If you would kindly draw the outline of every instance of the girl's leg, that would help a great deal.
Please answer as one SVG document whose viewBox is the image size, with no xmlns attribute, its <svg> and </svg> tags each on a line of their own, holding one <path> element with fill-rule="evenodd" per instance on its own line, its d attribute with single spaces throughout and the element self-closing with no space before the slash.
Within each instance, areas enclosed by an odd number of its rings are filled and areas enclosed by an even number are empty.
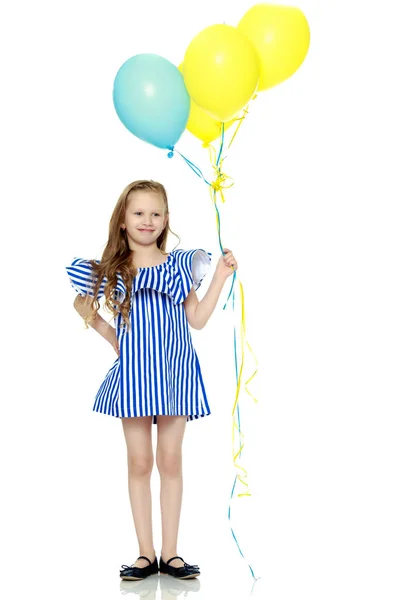
<svg viewBox="0 0 400 600">
<path fill-rule="evenodd" d="M 160 492 L 162 527 L 162 544 L 161 555 L 164 561 L 178 554 L 177 549 L 177 541 L 183 488 L 182 467 L 182 444 L 187 420 L 187 416 L 157 416 L 157 432 L 158 430 L 156 461 L 160 476 Z M 176 559 L 169 564 L 175 567 L 183 566 L 183 561 Z"/>
<path fill-rule="evenodd" d="M 128 477 L 128 484 L 130 501 L 139 548 L 139 554 L 146 556 L 153 562 L 155 556 L 152 527 L 152 513 L 150 479 L 154 460 L 151 437 L 152 417 L 131 417 L 121 419 L 127 447 Z M 142 568 L 150 565 L 145 559 L 135 561 L 135 566 Z"/>
</svg>

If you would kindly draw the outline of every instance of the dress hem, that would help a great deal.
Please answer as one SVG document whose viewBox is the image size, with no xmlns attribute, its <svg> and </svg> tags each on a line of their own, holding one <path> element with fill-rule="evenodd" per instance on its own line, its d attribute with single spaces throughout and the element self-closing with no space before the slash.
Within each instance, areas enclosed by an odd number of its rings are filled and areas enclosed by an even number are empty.
<svg viewBox="0 0 400 600">
<path fill-rule="evenodd" d="M 116 418 L 134 418 L 153 417 L 153 424 L 156 424 L 156 417 L 161 416 L 187 416 L 187 421 L 192 420 L 198 419 L 211 414 L 211 411 L 206 412 L 198 414 L 166 414 L 160 413 L 148 415 L 129 415 L 125 416 L 117 414 L 109 413 L 103 411 L 97 408 L 93 408 L 92 411 L 97 413 L 115 417 Z"/>
</svg>

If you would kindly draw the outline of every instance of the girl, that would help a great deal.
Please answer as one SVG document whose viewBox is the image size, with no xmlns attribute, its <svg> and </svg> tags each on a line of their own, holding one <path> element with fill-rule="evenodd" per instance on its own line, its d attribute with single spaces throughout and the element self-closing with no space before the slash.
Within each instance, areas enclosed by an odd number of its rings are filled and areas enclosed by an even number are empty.
<svg viewBox="0 0 400 600">
<path fill-rule="evenodd" d="M 122 565 L 120 575 L 122 579 L 142 579 L 159 571 L 180 578 L 193 578 L 200 574 L 198 566 L 187 564 L 177 553 L 177 541 L 182 495 L 182 442 L 187 422 L 210 414 L 200 366 L 188 326 L 202 330 L 213 312 L 225 282 L 238 265 L 231 251 L 225 248 L 225 255 L 220 257 L 208 290 L 200 303 L 195 293 L 210 265 L 212 254 L 201 249 L 165 251 L 169 229 L 169 215 L 167 195 L 164 186 L 154 181 L 138 180 L 125 187 L 113 211 L 109 226 L 109 239 L 100 261 L 75 258 L 66 269 L 72 286 L 78 293 L 74 305 L 79 314 L 95 329 L 112 345 L 118 356 L 97 392 L 93 411 L 121 418 L 127 449 L 129 495 L 140 555 L 132 566 Z M 152 446 L 152 424 L 157 424 L 157 442 L 156 463 L 160 476 L 161 498 L 162 543 L 159 566 L 154 548 L 152 528 L 150 479 L 154 460 Z M 113 313 L 115 329 L 98 314 L 100 296 L 105 296 L 105 308 Z"/>
</svg>

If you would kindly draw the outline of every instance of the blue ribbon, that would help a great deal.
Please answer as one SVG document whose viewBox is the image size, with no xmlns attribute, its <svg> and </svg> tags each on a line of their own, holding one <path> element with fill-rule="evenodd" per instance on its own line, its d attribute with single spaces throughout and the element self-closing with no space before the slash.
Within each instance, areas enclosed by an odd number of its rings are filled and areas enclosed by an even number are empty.
<svg viewBox="0 0 400 600">
<path fill-rule="evenodd" d="M 204 176 L 200 168 L 181 153 L 176 148 L 172 147 L 169 149 L 168 158 L 172 158 L 174 155 L 174 151 L 178 153 L 197 176 L 203 179 L 206 184 L 210 186 L 212 185 Z M 221 241 L 220 230 L 220 217 L 216 201 L 216 191 L 214 188 L 214 205 L 217 212 L 218 232 L 218 236 L 219 244 L 222 255 L 225 255 Z M 216 163 L 217 170 L 220 171 L 219 165 L 221 158 L 223 149 L 225 132 L 224 123 L 222 123 L 221 134 L 221 140 L 220 147 Z M 227 299 L 223 308 L 224 311 L 232 293 L 232 307 L 234 312 L 234 298 L 235 300 L 234 286 L 236 279 L 236 270 L 233 275 L 230 291 Z M 236 383 L 238 386 L 237 344 L 236 341 L 236 326 L 234 326 L 234 353 L 235 363 Z M 236 473 L 231 493 L 228 512 L 228 519 L 231 520 L 231 504 L 237 480 L 237 476 Z M 241 549 L 236 536 L 230 523 L 231 532 L 241 556 L 245 559 L 244 555 Z M 239 403 L 236 404 L 236 412 L 238 421 L 239 439 L 241 434 L 240 421 Z M 250 564 L 247 564 L 255 581 L 259 579 L 255 577 L 253 570 Z M 238 456 L 241 457 L 241 449 Z"/>
</svg>

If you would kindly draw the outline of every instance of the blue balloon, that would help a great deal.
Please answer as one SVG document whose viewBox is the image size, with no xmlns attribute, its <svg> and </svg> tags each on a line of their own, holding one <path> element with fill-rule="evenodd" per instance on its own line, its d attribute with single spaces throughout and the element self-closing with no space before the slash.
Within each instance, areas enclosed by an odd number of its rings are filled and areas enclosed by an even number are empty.
<svg viewBox="0 0 400 600">
<path fill-rule="evenodd" d="M 155 54 L 139 54 L 128 59 L 120 68 L 114 80 L 113 99 L 115 109 L 120 120 L 129 131 L 139 138 L 158 147 L 172 149 L 181 136 L 186 127 L 190 110 L 190 97 L 185 86 L 183 77 L 178 68 L 165 58 Z"/>
</svg>

